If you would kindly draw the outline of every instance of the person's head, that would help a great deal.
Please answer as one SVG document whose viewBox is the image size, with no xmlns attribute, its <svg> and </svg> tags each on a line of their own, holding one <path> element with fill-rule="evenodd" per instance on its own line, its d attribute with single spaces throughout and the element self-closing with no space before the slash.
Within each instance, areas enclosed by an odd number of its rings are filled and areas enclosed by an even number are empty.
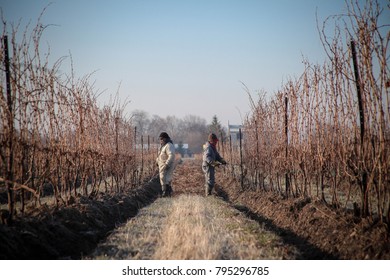
<svg viewBox="0 0 390 280">
<path fill-rule="evenodd" d="M 161 145 L 163 143 L 167 143 L 170 138 L 168 134 L 166 132 L 161 132 L 163 133 L 160 133 L 159 137 Z"/>
<path fill-rule="evenodd" d="M 217 137 L 214 133 L 210 133 L 208 137 L 208 142 L 210 142 L 212 144 L 216 145 L 218 141 L 219 141 Z"/>
</svg>

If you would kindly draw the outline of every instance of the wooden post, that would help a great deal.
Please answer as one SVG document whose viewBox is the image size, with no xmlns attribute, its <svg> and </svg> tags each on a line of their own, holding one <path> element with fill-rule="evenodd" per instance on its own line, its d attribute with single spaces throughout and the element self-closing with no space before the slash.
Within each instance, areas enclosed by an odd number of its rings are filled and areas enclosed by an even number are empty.
<svg viewBox="0 0 390 280">
<path fill-rule="evenodd" d="M 8 116 L 8 127 L 9 131 L 8 138 L 8 145 L 9 153 L 7 165 L 7 173 L 6 177 L 7 183 L 8 207 L 9 213 L 9 221 L 12 221 L 12 219 L 14 212 L 13 184 L 13 158 L 14 154 L 13 145 L 14 132 L 13 117 L 14 119 L 13 112 L 13 103 L 11 90 L 10 73 L 9 48 L 8 50 L 8 36 L 4 36 L 3 40 L 4 46 L 4 60 L 6 76 L 7 103 L 8 111 L 7 118 Z"/>
<path fill-rule="evenodd" d="M 363 100 L 362 98 L 361 87 L 357 57 L 355 43 L 352 39 L 350 43 L 352 55 L 354 69 L 355 81 L 357 93 L 359 110 L 360 130 L 360 143 L 361 161 L 364 162 L 364 156 L 365 152 L 364 145 L 365 123 L 364 116 Z M 369 204 L 368 196 L 367 183 L 367 178 L 368 176 L 366 170 L 362 170 L 361 186 L 362 190 L 362 216 L 368 216 L 369 214 L 368 204 Z M 364 169 L 364 165 L 360 168 Z"/>
<path fill-rule="evenodd" d="M 240 153 L 240 179 L 241 189 L 243 189 L 243 181 L 244 177 L 243 170 L 242 148 L 242 132 L 240 127 L 239 129 L 239 143 L 240 147 L 239 151 Z"/>
<path fill-rule="evenodd" d="M 285 153 L 286 165 L 288 162 L 288 97 L 286 92 L 285 101 Z M 290 171 L 286 170 L 285 179 L 285 189 L 287 198 L 289 196 L 290 188 L 289 176 L 289 172 Z"/>
<path fill-rule="evenodd" d="M 150 137 L 148 134 L 147 139 L 147 151 L 148 159 L 149 159 L 147 164 L 147 168 L 149 173 L 148 172 L 148 176 L 149 178 L 152 174 L 152 169 L 151 167 L 153 163 L 153 159 L 150 156 Z"/>
<path fill-rule="evenodd" d="M 360 137 L 361 145 L 363 146 L 364 137 L 365 129 L 364 114 L 363 103 L 360 84 L 359 68 L 358 67 L 357 57 L 355 43 L 352 39 L 351 42 L 351 47 L 353 63 L 354 69 L 355 81 L 357 93 L 359 110 L 360 128 Z"/>
<path fill-rule="evenodd" d="M 144 164 L 144 144 L 143 135 L 141 135 L 141 164 L 139 178 L 139 184 L 141 185 L 142 178 L 143 174 Z"/>
<path fill-rule="evenodd" d="M 223 157 L 225 157 L 224 148 L 224 143 L 225 145 L 224 141 L 223 134 L 221 130 L 220 134 L 221 150 Z M 223 167 L 223 172 L 225 176 L 226 174 L 226 170 L 224 165 Z"/>
<path fill-rule="evenodd" d="M 115 139 L 116 151 L 116 155 L 118 161 L 119 153 L 119 117 L 115 117 Z"/>
<path fill-rule="evenodd" d="M 224 140 L 222 131 L 221 130 L 220 137 L 221 147 L 222 155 L 224 155 Z"/>
<path fill-rule="evenodd" d="M 259 168 L 260 164 L 260 157 L 259 142 L 258 131 L 257 120 L 256 118 L 254 122 L 255 126 L 255 132 L 256 150 L 256 156 L 254 157 L 255 161 L 254 165 L 255 171 L 255 183 L 256 189 L 259 189 L 260 183 L 260 172 Z M 262 187 L 264 187 L 263 185 Z"/>
<path fill-rule="evenodd" d="M 137 146 L 136 148 L 137 142 L 137 128 L 135 125 L 134 130 L 134 158 L 133 181 L 133 185 L 136 186 L 137 184 L 137 176 L 138 172 L 137 159 Z"/>
<path fill-rule="evenodd" d="M 229 134 L 229 145 L 230 161 L 231 170 L 231 174 L 234 178 L 234 171 L 233 156 L 232 140 L 231 134 Z"/>
</svg>

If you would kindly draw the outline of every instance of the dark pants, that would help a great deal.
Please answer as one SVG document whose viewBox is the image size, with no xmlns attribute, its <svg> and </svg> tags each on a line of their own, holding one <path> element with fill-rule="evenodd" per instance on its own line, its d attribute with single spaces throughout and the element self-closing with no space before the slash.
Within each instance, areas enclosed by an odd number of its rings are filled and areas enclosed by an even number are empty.
<svg viewBox="0 0 390 280">
<path fill-rule="evenodd" d="M 207 166 L 203 165 L 202 168 L 203 171 L 205 175 L 205 191 L 206 195 L 210 195 L 211 194 L 215 184 L 215 168 L 212 166 Z"/>
</svg>

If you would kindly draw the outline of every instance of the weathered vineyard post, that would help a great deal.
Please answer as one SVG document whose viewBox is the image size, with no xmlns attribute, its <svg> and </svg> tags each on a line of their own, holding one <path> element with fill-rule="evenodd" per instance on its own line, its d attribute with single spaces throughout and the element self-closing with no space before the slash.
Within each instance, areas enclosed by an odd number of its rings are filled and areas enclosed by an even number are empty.
<svg viewBox="0 0 390 280">
<path fill-rule="evenodd" d="M 239 143 L 240 147 L 239 152 L 240 150 L 240 179 L 241 189 L 243 189 L 244 174 L 243 173 L 243 167 L 242 150 L 242 132 L 240 127 L 239 129 Z"/>
<path fill-rule="evenodd" d="M 229 136 L 229 146 L 230 162 L 231 170 L 231 174 L 234 178 L 234 171 L 233 156 L 232 140 L 231 133 Z"/>
<path fill-rule="evenodd" d="M 221 147 L 222 155 L 224 155 L 224 143 L 225 145 L 223 135 L 221 131 L 220 135 L 221 143 Z"/>
<path fill-rule="evenodd" d="M 263 185 L 261 181 L 260 183 L 260 169 L 259 171 L 260 163 L 260 156 L 259 143 L 258 130 L 257 121 L 256 118 L 254 122 L 255 124 L 255 130 L 256 148 L 256 153 L 254 166 L 255 170 L 255 183 L 256 189 L 259 189 L 260 185 L 261 183 L 262 185 L 262 187 L 265 188 L 264 183 Z"/>
<path fill-rule="evenodd" d="M 119 168 L 120 168 L 118 163 L 120 162 L 119 149 L 119 118 L 117 115 L 114 120 L 115 120 L 115 157 L 113 163 L 114 171 L 113 171 L 116 183 L 116 187 L 117 191 L 119 191 L 120 185 L 119 180 L 120 182 L 120 173 Z"/>
<path fill-rule="evenodd" d="M 13 117 L 14 119 L 13 110 L 13 105 L 11 89 L 10 74 L 9 50 L 8 47 L 8 37 L 4 36 L 3 40 L 4 46 L 4 60 L 6 76 L 7 103 L 8 115 L 7 113 L 8 119 L 8 151 L 9 151 L 7 164 L 6 177 L 6 181 L 8 197 L 8 201 L 9 219 L 11 222 L 14 212 L 13 186 L 13 161 L 14 151 L 13 144 L 14 132 Z"/>
<path fill-rule="evenodd" d="M 134 130 L 134 162 L 133 179 L 133 186 L 136 186 L 137 184 L 137 176 L 138 172 L 137 161 L 137 128 L 135 125 Z"/>
<path fill-rule="evenodd" d="M 355 81 L 357 93 L 359 110 L 360 130 L 360 154 L 362 162 L 364 162 L 364 153 L 365 155 L 364 143 L 365 125 L 363 103 L 360 82 L 359 71 L 355 43 L 352 39 L 350 43 L 352 55 L 354 69 Z M 369 214 L 368 202 L 367 177 L 367 173 L 363 164 L 361 167 L 363 170 L 361 179 L 362 197 L 362 212 L 363 216 L 368 216 Z"/>
<path fill-rule="evenodd" d="M 150 135 L 148 135 L 147 138 L 147 147 L 148 163 L 148 169 L 149 171 L 148 176 L 151 176 L 152 172 L 150 166 L 152 166 L 153 162 L 151 157 L 150 156 Z"/>
<path fill-rule="evenodd" d="M 224 154 L 225 148 L 224 150 L 225 142 L 223 136 L 222 130 L 220 133 L 221 144 L 221 148 L 222 154 L 225 158 L 225 152 Z M 223 167 L 223 171 L 224 175 L 226 175 L 226 171 L 225 167 Z"/>
<path fill-rule="evenodd" d="M 141 144 L 141 164 L 139 178 L 139 186 L 142 182 L 143 171 L 144 165 L 144 144 L 143 135 L 141 135 L 141 140 L 140 138 Z"/>
<path fill-rule="evenodd" d="M 286 165 L 288 162 L 288 97 L 286 93 L 285 100 L 285 155 Z M 285 186 L 286 194 L 287 198 L 289 196 L 290 188 L 289 176 L 289 172 L 290 171 L 286 170 L 285 179 Z"/>
</svg>

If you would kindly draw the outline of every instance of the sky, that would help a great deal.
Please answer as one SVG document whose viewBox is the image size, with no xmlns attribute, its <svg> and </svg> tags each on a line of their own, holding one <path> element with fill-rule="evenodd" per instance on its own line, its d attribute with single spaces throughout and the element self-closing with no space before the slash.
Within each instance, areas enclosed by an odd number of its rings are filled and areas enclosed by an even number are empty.
<svg viewBox="0 0 390 280">
<path fill-rule="evenodd" d="M 248 88 L 254 97 L 260 92 L 266 92 L 268 97 L 276 93 L 288 79 L 300 76 L 303 72 L 303 58 L 313 63 L 321 63 L 327 59 L 321 43 L 317 27 L 316 13 L 321 24 L 329 16 L 346 12 L 344 0 L 181 0 L 94 0 L 0 0 L 0 6 L 8 23 L 17 23 L 20 19 L 22 24 L 35 23 L 43 9 L 50 3 L 42 18 L 42 24 L 52 24 L 45 31 L 42 44 L 50 46 L 50 58 L 54 60 L 71 54 L 74 71 L 78 78 L 93 73 L 90 79 L 97 91 L 102 93 L 99 97 L 99 104 L 106 104 L 118 91 L 121 102 L 129 101 L 126 110 L 130 116 L 133 110 L 143 110 L 151 115 L 183 117 L 187 115 L 194 115 L 204 118 L 209 123 L 215 114 L 223 125 L 240 123 L 250 111 L 249 99 L 243 84 Z M 70 58 L 63 62 L 62 71 L 70 71 Z"/>
</svg>

